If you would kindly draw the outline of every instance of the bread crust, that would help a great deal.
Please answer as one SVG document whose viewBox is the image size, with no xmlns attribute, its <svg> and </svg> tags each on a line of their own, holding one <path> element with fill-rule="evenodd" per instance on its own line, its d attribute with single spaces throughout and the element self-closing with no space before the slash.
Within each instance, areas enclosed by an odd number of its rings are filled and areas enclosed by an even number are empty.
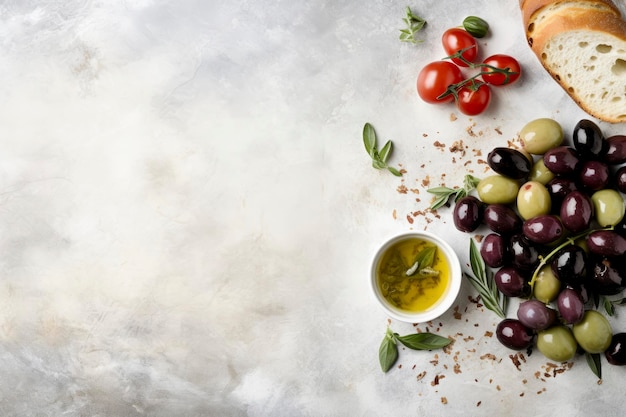
<svg viewBox="0 0 626 417">
<path fill-rule="evenodd" d="M 593 103 L 586 103 L 577 93 L 577 85 L 569 85 L 566 79 L 560 76 L 555 69 L 550 67 L 545 60 L 546 44 L 560 34 L 571 32 L 591 33 L 595 32 L 607 36 L 607 43 L 626 43 L 626 24 L 618 8 L 609 0 L 582 0 L 578 1 L 564 0 L 520 0 L 520 4 L 524 26 L 528 43 L 544 68 L 576 103 L 585 111 L 596 118 L 613 123 L 621 123 L 626 122 L 622 115 L 603 114 L 602 109 L 592 108 Z M 557 4 L 561 6 L 554 10 L 544 8 Z M 540 21 L 536 20 L 538 16 L 544 16 Z M 624 57 L 619 59 L 626 60 L 626 53 Z M 613 37 L 615 41 L 608 41 Z"/>
</svg>

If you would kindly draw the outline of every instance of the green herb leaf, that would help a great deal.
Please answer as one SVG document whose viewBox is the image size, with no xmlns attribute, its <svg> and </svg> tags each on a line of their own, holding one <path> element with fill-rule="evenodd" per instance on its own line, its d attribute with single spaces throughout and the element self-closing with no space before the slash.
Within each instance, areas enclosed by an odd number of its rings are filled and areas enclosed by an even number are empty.
<svg viewBox="0 0 626 417">
<path fill-rule="evenodd" d="M 594 374 L 600 379 L 602 379 L 601 364 L 601 359 L 600 354 L 595 353 L 593 354 L 589 353 L 585 353 L 585 355 L 587 363 Z"/>
<path fill-rule="evenodd" d="M 469 174 L 466 174 L 464 178 L 464 189 L 469 192 L 470 191 L 474 189 L 480 183 L 481 179 L 476 177 Z"/>
<path fill-rule="evenodd" d="M 415 44 L 423 41 L 415 39 L 415 35 L 425 26 L 427 22 L 422 18 L 413 13 L 409 7 L 406 7 L 406 17 L 401 20 L 407 25 L 407 29 L 401 29 L 399 39 L 404 42 L 407 42 Z"/>
<path fill-rule="evenodd" d="M 446 346 L 451 342 L 448 338 L 429 333 L 417 333 L 403 336 L 395 335 L 397 340 L 401 342 L 405 347 L 415 350 L 429 350 L 442 348 Z"/>
<path fill-rule="evenodd" d="M 377 148 L 377 138 L 376 133 L 373 127 L 370 123 L 365 123 L 363 130 L 363 141 L 365 148 L 372 160 L 372 166 L 376 169 L 386 169 L 394 175 L 397 176 L 403 176 L 401 172 L 395 168 L 388 166 L 386 162 L 392 152 L 393 146 L 392 141 L 388 140 L 380 151 Z"/>
<path fill-rule="evenodd" d="M 615 308 L 614 304 L 610 300 L 605 297 L 603 297 L 603 303 L 605 310 L 609 316 L 614 316 L 615 314 Z"/>
<path fill-rule="evenodd" d="M 421 269 L 432 266 L 434 262 L 436 254 L 436 250 L 437 250 L 436 246 L 426 246 L 416 255 L 415 262 L 417 262 L 419 266 L 419 269 Z"/>
<path fill-rule="evenodd" d="M 396 341 L 394 335 L 389 328 L 388 328 L 379 348 L 379 360 L 381 368 L 383 372 L 387 372 L 394 364 L 398 358 L 398 350 Z"/>
<path fill-rule="evenodd" d="M 473 239 L 470 239 L 470 265 L 474 276 L 466 273 L 464 274 L 473 286 L 479 293 L 486 308 L 492 311 L 502 318 L 506 318 L 507 298 L 498 289 L 491 273 L 488 273 L 481 255 Z"/>
<path fill-rule="evenodd" d="M 483 19 L 479 17 L 475 16 L 469 16 L 464 19 L 463 24 L 464 29 L 474 37 L 477 38 L 481 38 L 487 35 L 489 27 L 489 24 Z"/>
<path fill-rule="evenodd" d="M 377 143 L 376 134 L 374 129 L 370 123 L 365 123 L 363 131 L 363 139 L 366 150 L 370 156 L 374 157 L 374 152 L 376 149 L 376 141 Z"/>
<path fill-rule="evenodd" d="M 433 194 L 438 197 L 431 203 L 430 210 L 435 210 L 447 204 L 449 199 L 452 197 L 455 202 L 464 197 L 470 194 L 471 191 L 477 186 L 480 181 L 480 179 L 471 175 L 467 174 L 464 178 L 463 188 L 452 188 L 441 186 L 428 189 L 427 192 Z"/>
</svg>

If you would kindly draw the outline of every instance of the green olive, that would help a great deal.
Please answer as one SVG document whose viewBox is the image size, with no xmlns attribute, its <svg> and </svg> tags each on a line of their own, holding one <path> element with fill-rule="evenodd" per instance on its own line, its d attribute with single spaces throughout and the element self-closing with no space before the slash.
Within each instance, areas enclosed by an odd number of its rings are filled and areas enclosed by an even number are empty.
<svg viewBox="0 0 626 417">
<path fill-rule="evenodd" d="M 536 299 L 546 304 L 547 304 L 556 299 L 561 289 L 561 282 L 553 273 L 550 265 L 546 265 L 542 267 L 537 275 L 533 288 L 533 294 Z"/>
<path fill-rule="evenodd" d="M 618 191 L 611 189 L 604 189 L 594 193 L 591 197 L 594 207 L 595 218 L 601 227 L 615 226 L 623 219 L 625 212 L 624 200 Z"/>
<path fill-rule="evenodd" d="M 560 145 L 563 140 L 563 130 L 559 123 L 552 119 L 546 118 L 539 118 L 528 123 L 520 130 L 520 137 L 526 151 L 532 154 L 541 155 L 553 148 Z"/>
<path fill-rule="evenodd" d="M 487 204 L 509 204 L 514 202 L 519 190 L 519 186 L 518 182 L 512 179 L 497 174 L 495 175 L 489 176 L 481 180 L 476 187 L 476 190 L 481 201 Z"/>
<path fill-rule="evenodd" d="M 538 181 L 528 181 L 520 187 L 517 197 L 517 208 L 522 219 L 526 220 L 542 214 L 549 214 L 551 209 L 551 197 L 546 187 Z"/>
<path fill-rule="evenodd" d="M 587 310 L 584 314 L 582 320 L 572 326 L 572 331 L 576 340 L 583 350 L 589 353 L 603 353 L 609 346 L 612 339 L 612 328 L 606 317 L 596 310 Z"/>
<path fill-rule="evenodd" d="M 554 361 L 561 362 L 567 361 L 573 358 L 576 353 L 577 347 L 577 343 L 571 331 L 567 326 L 561 325 L 556 325 L 538 333 L 536 342 L 538 350 L 547 358 Z"/>
<path fill-rule="evenodd" d="M 539 158 L 533 165 L 529 176 L 529 180 L 538 182 L 545 185 L 555 177 L 555 174 L 546 167 L 543 158 Z"/>
</svg>

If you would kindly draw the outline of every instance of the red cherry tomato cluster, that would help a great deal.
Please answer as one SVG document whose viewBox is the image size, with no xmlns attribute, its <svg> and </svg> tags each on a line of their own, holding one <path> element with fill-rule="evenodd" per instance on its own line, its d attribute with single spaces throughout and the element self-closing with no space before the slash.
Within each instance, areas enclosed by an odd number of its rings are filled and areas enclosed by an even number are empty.
<svg viewBox="0 0 626 417">
<path fill-rule="evenodd" d="M 510 84 L 516 81 L 521 73 L 521 67 L 516 59 L 508 55 L 498 54 L 490 56 L 481 62 L 476 63 L 479 51 L 476 39 L 466 30 L 459 28 L 452 28 L 445 31 L 442 36 L 442 42 L 443 48 L 448 55 L 447 59 L 429 63 L 420 71 L 417 81 L 417 91 L 422 100 L 434 104 L 455 101 L 458 109 L 464 114 L 473 116 L 482 113 L 489 105 L 491 101 L 491 86 L 501 86 Z M 478 72 L 468 77 L 464 75 L 462 69 L 476 69 Z"/>
</svg>

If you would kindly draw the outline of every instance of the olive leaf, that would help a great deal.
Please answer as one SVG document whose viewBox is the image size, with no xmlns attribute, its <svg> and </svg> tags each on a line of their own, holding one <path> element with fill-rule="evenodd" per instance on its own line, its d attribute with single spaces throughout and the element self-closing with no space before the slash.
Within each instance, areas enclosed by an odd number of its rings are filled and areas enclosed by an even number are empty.
<svg viewBox="0 0 626 417">
<path fill-rule="evenodd" d="M 418 252 L 414 261 L 414 262 L 410 268 L 406 270 L 406 276 L 412 276 L 417 272 L 422 273 L 422 271 L 427 270 L 427 273 L 421 275 L 431 275 L 430 271 L 435 259 L 436 251 L 436 246 L 427 246 Z"/>
<path fill-rule="evenodd" d="M 441 186 L 428 189 L 427 192 L 436 196 L 430 207 L 431 210 L 435 210 L 447 204 L 450 197 L 454 197 L 455 202 L 469 194 L 477 186 L 480 181 L 480 179 L 467 173 L 464 178 L 463 187 L 458 187 L 452 188 Z"/>
<path fill-rule="evenodd" d="M 587 363 L 594 374 L 600 379 L 602 378 L 601 365 L 601 359 L 600 354 L 594 353 L 585 353 L 585 355 Z"/>
<path fill-rule="evenodd" d="M 372 161 L 372 166 L 377 169 L 386 169 L 394 175 L 397 176 L 402 176 L 401 172 L 395 168 L 388 166 L 386 163 L 393 150 L 393 144 L 389 139 L 382 148 L 378 151 L 376 133 L 373 127 L 370 123 L 365 123 L 363 130 L 363 140 L 365 148 Z"/>
<path fill-rule="evenodd" d="M 473 239 L 470 239 L 470 264 L 473 274 L 464 273 L 465 276 L 479 293 L 486 308 L 494 312 L 501 318 L 506 318 L 507 298 L 498 289 L 493 278 L 491 271 L 487 270 L 479 250 L 475 244 Z"/>
</svg>

